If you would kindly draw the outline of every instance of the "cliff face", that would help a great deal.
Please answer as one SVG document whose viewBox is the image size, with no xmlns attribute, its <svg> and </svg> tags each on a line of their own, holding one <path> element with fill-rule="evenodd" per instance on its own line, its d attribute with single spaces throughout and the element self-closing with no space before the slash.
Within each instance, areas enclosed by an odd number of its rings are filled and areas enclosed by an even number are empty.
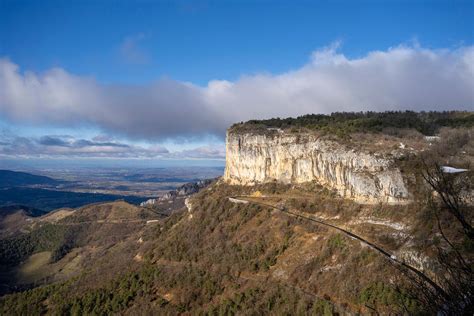
<svg viewBox="0 0 474 316">
<path fill-rule="evenodd" d="M 397 203 L 403 203 L 408 201 L 408 193 L 400 170 L 387 158 L 349 149 L 343 145 L 333 141 L 322 140 L 313 135 L 301 134 L 290 134 L 276 129 L 264 135 L 260 134 L 228 132 L 226 143 L 226 166 L 224 180 L 231 184 L 248 185 L 275 181 L 285 183 L 302 183 L 315 180 L 321 184 L 338 191 L 341 196 L 353 199 L 361 203 L 376 203 L 380 202 Z"/>
</svg>

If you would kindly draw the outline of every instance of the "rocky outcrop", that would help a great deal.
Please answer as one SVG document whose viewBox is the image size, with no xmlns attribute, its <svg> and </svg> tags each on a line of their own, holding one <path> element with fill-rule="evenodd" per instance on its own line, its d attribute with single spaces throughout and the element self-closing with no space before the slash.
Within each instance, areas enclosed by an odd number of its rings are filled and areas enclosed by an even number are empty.
<svg viewBox="0 0 474 316">
<path fill-rule="evenodd" d="M 150 199 L 146 201 L 141 203 L 140 206 L 149 206 L 154 205 L 160 202 L 167 201 L 171 201 L 179 197 L 183 197 L 191 195 L 198 192 L 203 188 L 209 185 L 215 179 L 205 179 L 194 182 L 187 183 L 181 186 L 174 190 L 169 191 L 160 197 L 155 199 Z"/>
<path fill-rule="evenodd" d="M 249 185 L 275 181 L 283 183 L 301 183 L 315 181 L 330 188 L 337 190 L 341 196 L 353 199 L 361 203 L 376 203 L 380 202 L 397 203 L 404 203 L 408 201 L 409 195 L 401 173 L 388 156 L 370 154 L 360 150 L 350 149 L 337 142 L 322 139 L 310 134 L 296 134 L 273 129 L 265 133 L 241 133 L 229 131 L 227 135 L 226 146 L 226 166 L 224 180 L 230 184 Z"/>
</svg>

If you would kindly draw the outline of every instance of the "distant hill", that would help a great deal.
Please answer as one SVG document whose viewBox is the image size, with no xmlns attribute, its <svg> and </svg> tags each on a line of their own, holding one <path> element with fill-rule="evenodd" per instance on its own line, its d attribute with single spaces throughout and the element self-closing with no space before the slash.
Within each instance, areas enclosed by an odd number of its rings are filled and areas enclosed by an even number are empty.
<svg viewBox="0 0 474 316">
<path fill-rule="evenodd" d="M 161 216 L 149 209 L 143 208 L 120 201 L 115 202 L 91 204 L 74 210 L 70 209 L 61 209 L 40 217 L 27 217 L 23 211 L 18 211 L 0 220 L 0 296 L 8 292 L 24 290 L 41 284 L 65 280 L 93 266 L 100 267 L 102 273 L 110 273 L 113 277 L 116 271 L 125 271 L 134 264 L 138 264 L 137 260 L 131 260 L 137 253 L 144 240 L 137 242 L 138 237 L 147 228 L 152 229 Z M 11 311 L 6 313 L 1 310 L 2 298 L 0 297 L 0 314 L 12 314 Z M 107 261 L 102 261 L 103 256 L 107 256 Z"/>
<path fill-rule="evenodd" d="M 30 174 L 30 173 L 21 172 L 6 170 L 0 170 L 0 188 L 21 187 L 25 186 L 38 185 L 42 185 L 55 186 L 61 183 L 61 181 L 56 180 L 49 177 Z"/>
<path fill-rule="evenodd" d="M 36 217 L 44 215 L 47 212 L 45 212 L 41 210 L 30 207 L 23 205 L 7 205 L 5 206 L 0 206 L 0 218 L 4 217 L 5 216 L 10 215 L 16 212 L 21 211 L 26 215 L 32 217 Z"/>
<path fill-rule="evenodd" d="M 20 205 L 12 205 L 8 206 L 4 206 L 0 207 L 0 239 L 15 234 L 23 229 L 27 225 L 35 218 L 39 218 L 40 216 L 45 214 L 46 212 L 26 206 Z"/>
<path fill-rule="evenodd" d="M 127 196 L 108 194 L 82 193 L 52 190 L 36 188 L 15 187 L 13 188 L 5 188 L 0 191 L 0 206 L 17 205 L 19 204 L 24 205 L 47 212 L 58 208 L 65 207 L 75 208 L 81 206 L 92 203 L 103 202 L 108 202 L 122 199 L 133 204 L 138 204 L 148 199 L 134 196 Z"/>
<path fill-rule="evenodd" d="M 124 200 L 133 204 L 139 204 L 147 198 L 109 194 L 83 193 L 53 190 L 58 185 L 66 182 L 45 176 L 36 175 L 28 173 L 6 170 L 0 170 L 0 216 L 4 213 L 7 215 L 8 210 L 19 210 L 18 206 L 21 205 L 21 209 L 29 216 L 39 216 L 52 210 L 64 207 L 76 208 L 87 204 L 101 202 L 109 202 L 117 200 Z M 29 215 L 29 211 L 34 212 Z"/>
</svg>

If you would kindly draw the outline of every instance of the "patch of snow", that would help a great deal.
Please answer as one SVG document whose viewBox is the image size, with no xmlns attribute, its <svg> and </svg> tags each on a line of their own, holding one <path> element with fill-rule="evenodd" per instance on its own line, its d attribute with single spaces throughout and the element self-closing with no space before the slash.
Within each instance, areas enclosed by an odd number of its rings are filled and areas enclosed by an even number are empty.
<svg viewBox="0 0 474 316">
<path fill-rule="evenodd" d="M 423 138 L 427 141 L 437 141 L 441 138 L 438 136 L 426 136 Z"/>
<path fill-rule="evenodd" d="M 339 269 L 343 266 L 340 264 L 335 264 L 337 265 L 330 266 L 326 266 L 320 269 L 321 273 L 322 272 L 328 271 L 336 269 Z"/>
<path fill-rule="evenodd" d="M 230 202 L 243 204 L 248 204 L 249 202 L 245 200 L 242 200 L 234 198 L 228 198 Z"/>
<path fill-rule="evenodd" d="M 288 279 L 288 277 L 286 273 L 283 269 L 275 269 L 272 274 L 275 277 L 280 279 L 284 279 L 284 280 Z"/>
<path fill-rule="evenodd" d="M 390 235 L 395 238 L 398 239 L 405 239 L 405 240 L 410 238 L 412 237 L 408 234 L 400 231 L 396 231 L 398 232 L 395 232 L 391 234 Z"/>
<path fill-rule="evenodd" d="M 460 173 L 468 171 L 468 169 L 461 169 L 448 166 L 442 166 L 441 168 L 442 172 L 447 173 Z"/>
<path fill-rule="evenodd" d="M 267 130 L 272 131 L 277 131 L 279 133 L 283 133 L 283 130 L 279 128 L 274 127 L 271 127 L 267 128 Z"/>
<path fill-rule="evenodd" d="M 351 224 L 356 224 L 354 225 L 365 223 L 379 225 L 387 226 L 392 228 L 396 230 L 404 230 L 407 228 L 404 224 L 395 222 L 393 222 L 386 220 L 380 220 L 368 218 L 361 218 L 357 220 L 352 222 Z"/>
<path fill-rule="evenodd" d="M 399 148 L 401 149 L 405 149 L 406 145 L 401 142 L 400 143 Z"/>
<path fill-rule="evenodd" d="M 318 219 L 329 220 L 335 220 L 340 219 L 340 215 L 330 216 L 328 216 L 320 212 L 315 214 Z"/>
<path fill-rule="evenodd" d="M 158 222 L 160 220 L 148 220 L 147 219 L 146 224 Z"/>
<path fill-rule="evenodd" d="M 432 266 L 430 259 L 426 256 L 412 249 L 408 249 L 410 250 L 404 250 L 398 251 L 398 254 L 401 260 L 417 268 L 418 269 L 423 270 L 430 269 Z"/>
</svg>

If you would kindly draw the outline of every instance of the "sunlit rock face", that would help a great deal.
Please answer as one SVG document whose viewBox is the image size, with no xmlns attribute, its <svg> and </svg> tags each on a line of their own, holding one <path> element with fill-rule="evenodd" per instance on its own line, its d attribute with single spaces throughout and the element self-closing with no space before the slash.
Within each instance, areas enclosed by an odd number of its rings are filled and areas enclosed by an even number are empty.
<svg viewBox="0 0 474 316">
<path fill-rule="evenodd" d="M 361 203 L 373 203 L 386 202 L 395 204 L 400 203 L 406 203 L 409 195 L 401 173 L 390 158 L 368 154 L 361 150 L 352 150 L 335 141 L 323 140 L 313 135 L 288 133 L 278 130 L 274 130 L 266 134 L 228 132 L 226 143 L 226 166 L 224 180 L 230 184 L 247 185 L 276 181 L 283 183 L 302 183 L 312 181 L 316 181 L 323 185 L 336 190 L 341 196 L 352 199 Z"/>
</svg>

